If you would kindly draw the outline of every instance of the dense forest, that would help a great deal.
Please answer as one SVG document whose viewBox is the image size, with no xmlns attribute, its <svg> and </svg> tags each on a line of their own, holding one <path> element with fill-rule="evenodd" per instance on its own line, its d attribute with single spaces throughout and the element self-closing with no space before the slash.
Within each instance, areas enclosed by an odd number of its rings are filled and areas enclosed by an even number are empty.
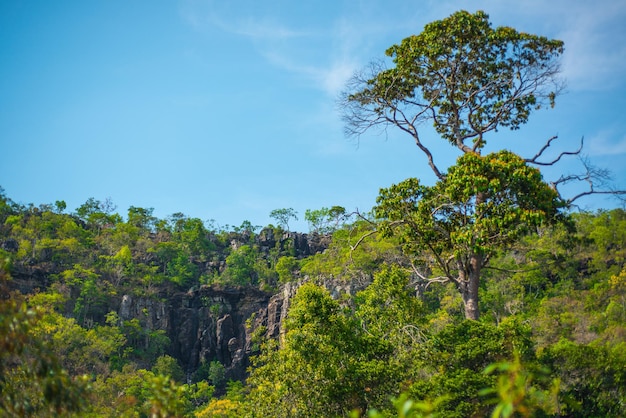
<svg viewBox="0 0 626 418">
<path fill-rule="evenodd" d="M 327 208 L 313 211 L 328 240 L 324 250 L 305 257 L 295 255 L 294 234 L 273 225 L 261 229 L 248 224 L 229 230 L 216 230 L 200 220 L 177 214 L 163 220 L 151 216 L 151 210 L 131 207 L 125 218 L 112 211 L 112 205 L 91 199 L 73 213 L 64 213 L 63 204 L 21 206 L 2 195 L 0 202 L 2 278 L 2 354 L 1 407 L 6 413 L 38 415 L 55 412 L 85 416 L 181 416 L 194 414 L 198 416 L 332 416 L 376 409 L 383 415 L 395 411 L 392 397 L 400 407 L 438 416 L 486 416 L 499 401 L 534 416 L 622 416 L 626 411 L 624 385 L 626 362 L 626 212 L 620 209 L 572 214 L 570 223 L 537 229 L 494 258 L 481 283 L 480 321 L 465 320 L 462 299 L 452 283 L 427 285 L 411 272 L 411 260 L 403 254 L 399 240 L 372 234 L 356 246 L 357 241 L 374 230 L 369 218 L 331 217 Z M 267 338 L 263 325 L 251 330 L 253 362 L 246 381 L 226 380 L 225 367 L 215 358 L 206 358 L 193 370 L 183 368 L 180 360 L 170 355 L 172 343 L 163 329 L 154 328 L 143 318 L 120 319 L 121 295 L 166 302 L 178 293 L 200 288 L 253 287 L 272 295 L 289 283 L 298 285 L 280 338 Z M 359 281 L 362 290 L 332 295 L 317 279 L 326 277 L 341 281 Z M 270 248 L 259 244 L 268 233 L 287 237 Z M 223 315 L 216 306 L 207 306 L 206 315 Z"/>
<path fill-rule="evenodd" d="M 248 221 L 228 227 L 177 213 L 160 220 L 151 208 L 131 207 L 121 215 L 112 201 L 90 198 L 71 213 L 63 200 L 39 205 L 16 203 L 0 189 L 0 412 L 2 416 L 243 417 L 615 417 L 626 416 L 626 211 L 618 208 L 588 212 L 574 210 L 576 200 L 600 193 L 624 193 L 598 187 L 606 184 L 605 171 L 594 169 L 583 159 L 583 174 L 566 175 L 547 183 L 537 166 L 554 166 L 562 157 L 579 156 L 581 150 L 561 152 L 556 159 L 543 159 L 556 138 L 550 138 L 533 158 L 524 158 L 506 149 L 482 155 L 487 135 L 501 128 L 519 129 L 536 109 L 553 104 L 559 89 L 557 61 L 564 43 L 506 28 L 491 29 L 486 13 L 457 12 L 387 50 L 394 67 L 371 66 L 372 74 L 356 74 L 342 99 L 348 135 L 360 136 L 372 128 L 398 128 L 412 138 L 437 180 L 432 186 L 413 178 L 382 189 L 370 213 L 350 212 L 339 206 L 306 210 L 309 233 L 290 232 L 288 224 L 299 215 L 290 207 L 270 212 L 277 225 L 257 226 Z M 425 120 L 460 155 L 454 165 L 443 169 L 419 133 Z M 573 182 L 592 186 L 567 198 L 561 191 Z"/>
</svg>

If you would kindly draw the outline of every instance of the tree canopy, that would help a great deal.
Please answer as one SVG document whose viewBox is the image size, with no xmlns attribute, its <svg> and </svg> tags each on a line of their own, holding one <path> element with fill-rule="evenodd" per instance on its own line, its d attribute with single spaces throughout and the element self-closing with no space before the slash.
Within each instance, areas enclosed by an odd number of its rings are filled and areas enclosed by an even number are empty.
<svg viewBox="0 0 626 418">
<path fill-rule="evenodd" d="M 556 220 L 563 205 L 555 191 L 543 182 L 539 171 L 527 165 L 519 156 L 507 151 L 501 151 L 483 157 L 473 153 L 463 155 L 449 170 L 444 180 L 431 187 L 422 186 L 417 179 L 409 179 L 381 191 L 377 201 L 376 214 L 382 221 L 379 229 L 383 235 L 400 234 L 405 253 L 416 255 L 428 254 L 439 274 L 427 278 L 423 270 L 432 271 L 433 266 L 423 257 L 414 268 L 414 272 L 426 280 L 443 282 L 451 281 L 456 284 L 463 298 L 467 318 L 479 319 L 478 289 L 481 272 L 493 255 L 536 227 Z"/>
<path fill-rule="evenodd" d="M 394 126 L 412 136 L 438 180 L 433 187 L 425 187 L 416 179 L 410 179 L 381 191 L 375 213 L 383 222 L 379 229 L 384 234 L 398 233 L 403 237 L 405 251 L 428 250 L 441 274 L 433 274 L 433 265 L 413 266 L 417 275 L 429 281 L 454 281 L 462 295 L 467 319 L 479 319 L 478 290 L 481 271 L 495 251 L 513 242 L 523 233 L 554 219 L 563 205 L 557 193 L 544 182 L 539 171 L 528 166 L 528 161 L 508 151 L 481 156 L 486 140 L 485 135 L 502 127 L 517 129 L 527 121 L 532 111 L 547 103 L 553 105 L 560 88 L 558 59 L 563 51 L 563 42 L 520 32 L 508 27 L 492 28 L 486 13 L 459 11 L 444 19 L 427 24 L 421 33 L 407 38 L 387 50 L 395 65 L 389 70 L 377 65 L 369 77 L 355 75 L 344 96 L 344 117 L 348 134 L 358 136 L 374 127 Z M 422 141 L 420 131 L 423 122 L 431 122 L 439 135 L 462 152 L 462 157 L 446 171 L 438 167 L 429 146 Z"/>
<path fill-rule="evenodd" d="M 394 67 L 386 69 L 383 63 L 372 64 L 369 74 L 357 74 L 350 82 L 342 100 L 347 134 L 359 137 L 371 128 L 395 126 L 412 136 L 416 144 L 427 157 L 429 165 L 439 179 L 446 175 L 436 164 L 430 149 L 420 136 L 420 125 L 429 121 L 442 137 L 463 152 L 480 152 L 486 143 L 485 134 L 501 127 L 517 129 L 527 121 L 532 111 L 547 103 L 552 105 L 563 85 L 559 78 L 559 58 L 563 51 L 563 42 L 520 32 L 508 27 L 492 28 L 487 14 L 481 11 L 474 13 L 459 11 L 447 18 L 427 24 L 420 34 L 405 38 L 400 44 L 390 47 L 385 53 L 393 59 Z"/>
</svg>

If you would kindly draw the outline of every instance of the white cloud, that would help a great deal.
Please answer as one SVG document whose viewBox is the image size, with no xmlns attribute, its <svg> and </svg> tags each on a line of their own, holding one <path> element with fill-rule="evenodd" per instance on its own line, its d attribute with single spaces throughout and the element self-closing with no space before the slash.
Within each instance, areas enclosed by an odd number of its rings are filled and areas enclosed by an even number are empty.
<svg viewBox="0 0 626 418">
<path fill-rule="evenodd" d="M 626 19 L 626 2 L 617 1 L 611 2 L 604 2 L 604 4 L 585 2 L 584 6 L 575 8 L 565 15 L 564 27 L 560 35 L 565 43 L 566 49 L 563 59 L 563 72 L 572 89 L 579 89 L 602 90 L 609 89 L 623 83 L 626 72 L 626 27 L 623 23 Z"/>
<path fill-rule="evenodd" d="M 231 10 L 218 9 L 214 2 L 200 2 L 189 0 L 181 8 L 181 15 L 193 27 L 200 31 L 210 27 L 238 36 L 244 37 L 254 44 L 258 51 L 271 65 L 309 81 L 317 89 L 334 98 L 344 86 L 347 80 L 361 64 L 354 55 L 358 50 L 358 44 L 362 41 L 364 31 L 371 25 L 351 23 L 340 15 L 335 21 L 332 28 L 324 27 L 318 22 L 316 27 L 294 29 L 290 26 L 292 22 L 282 22 L 278 17 L 251 12 L 246 13 L 243 7 L 235 13 Z"/>
<path fill-rule="evenodd" d="M 221 3 L 210 1 L 201 1 L 187 0 L 182 3 L 180 12 L 184 20 L 197 30 L 202 31 L 209 27 L 215 27 L 222 31 L 249 38 L 256 41 L 277 40 L 288 39 L 307 35 L 301 30 L 295 30 L 283 24 L 275 18 L 269 15 L 257 16 L 245 13 L 245 6 L 241 5 L 241 9 L 230 10 Z"/>
<path fill-rule="evenodd" d="M 622 133 L 618 134 L 612 131 L 606 130 L 600 132 L 588 141 L 588 154 L 594 156 L 613 156 L 626 154 L 626 136 Z"/>
<path fill-rule="evenodd" d="M 306 33 L 289 28 L 270 18 L 254 18 L 250 16 L 234 21 L 230 22 L 220 19 L 216 16 L 212 16 L 212 23 L 216 26 L 225 31 L 238 35 L 247 37 L 252 40 L 261 42 L 268 40 L 281 40 L 304 36 Z"/>
</svg>

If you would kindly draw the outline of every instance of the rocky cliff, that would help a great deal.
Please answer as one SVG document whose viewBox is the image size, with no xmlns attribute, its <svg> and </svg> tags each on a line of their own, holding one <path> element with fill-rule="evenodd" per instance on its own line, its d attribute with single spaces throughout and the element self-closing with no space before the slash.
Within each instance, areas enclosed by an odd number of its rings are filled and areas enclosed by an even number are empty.
<svg viewBox="0 0 626 418">
<path fill-rule="evenodd" d="M 145 333 L 138 344 L 148 351 L 156 342 L 150 335 L 165 335 L 170 339 L 165 351 L 177 360 L 190 377 L 203 362 L 219 361 L 226 369 L 226 379 L 240 380 L 245 378 L 250 356 L 259 348 L 253 339 L 253 335 L 262 338 L 278 338 L 284 330 L 283 326 L 291 301 L 297 289 L 307 278 L 302 278 L 299 282 L 283 285 L 275 292 L 269 293 L 254 287 L 238 287 L 219 285 L 197 287 L 186 292 L 177 291 L 171 284 L 160 289 L 150 297 L 140 296 L 141 292 L 118 293 L 92 307 L 90 313 L 91 323 L 102 323 L 108 311 L 116 311 L 122 321 L 135 321 Z M 233 233 L 229 248 L 236 248 L 253 240 L 263 254 L 268 255 L 272 249 L 279 248 L 281 252 L 302 258 L 324 251 L 329 246 L 330 236 L 287 232 L 277 234 L 274 228 L 266 228 L 253 237 Z M 25 264 L 15 265 L 11 272 L 14 280 L 10 283 L 11 288 L 26 294 L 45 289 L 56 281 L 51 279 L 63 269 L 53 262 L 45 261 L 31 265 Z M 336 297 L 343 293 L 354 293 L 361 285 L 329 279 L 319 281 Z M 223 271 L 226 254 L 220 254 L 215 260 L 200 267 L 208 271 Z M 65 285 L 68 299 L 64 314 L 73 316 L 74 303 L 79 294 L 74 294 Z M 16 240 L 0 240 L 0 248 L 13 253 L 19 249 Z"/>
<path fill-rule="evenodd" d="M 189 375 L 193 374 L 203 361 L 218 361 L 225 366 L 227 379 L 243 380 L 246 375 L 250 357 L 257 349 L 252 335 L 258 335 L 263 338 L 278 338 L 284 331 L 284 325 L 291 301 L 300 285 L 311 279 L 305 278 L 298 282 L 282 285 L 277 293 L 272 294 L 253 288 L 208 286 L 186 293 L 181 293 L 160 302 L 127 296 L 122 296 L 119 313 L 121 319 L 141 318 L 142 325 L 148 328 L 165 330 L 171 342 L 167 353 L 178 359 Z M 327 279 L 316 281 L 327 288 L 335 298 L 343 294 L 354 294 L 366 286 L 369 281 L 368 277 L 351 281 Z"/>
</svg>

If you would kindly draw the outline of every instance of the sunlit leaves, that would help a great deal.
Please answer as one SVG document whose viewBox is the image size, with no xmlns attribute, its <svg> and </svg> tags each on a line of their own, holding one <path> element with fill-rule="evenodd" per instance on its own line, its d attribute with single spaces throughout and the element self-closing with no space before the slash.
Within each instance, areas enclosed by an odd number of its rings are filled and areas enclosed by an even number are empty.
<svg viewBox="0 0 626 418">
<path fill-rule="evenodd" d="M 562 204 L 555 191 L 544 182 L 538 170 L 528 166 L 522 158 L 508 151 L 502 151 L 483 156 L 473 153 L 463 154 L 449 170 L 445 177 L 433 186 L 424 186 L 416 179 L 409 179 L 381 191 L 377 200 L 376 215 L 381 221 L 379 229 L 384 236 L 399 236 L 405 252 L 441 271 L 443 280 L 454 281 L 458 284 L 475 283 L 461 290 L 464 298 L 476 299 L 477 283 L 481 270 L 493 255 L 512 244 L 523 235 L 544 224 L 551 223 L 558 218 Z M 467 314 L 477 318 L 476 310 L 466 303 Z"/>
<path fill-rule="evenodd" d="M 502 127 L 517 129 L 528 120 L 530 113 L 546 102 L 552 105 L 561 87 L 558 77 L 558 60 L 563 51 L 563 42 L 517 31 L 509 27 L 492 28 L 486 13 L 479 11 L 473 14 L 460 10 L 447 18 L 427 24 L 421 33 L 406 38 L 399 44 L 391 47 L 385 52 L 393 59 L 394 67 L 387 69 L 377 69 L 371 78 L 355 82 L 354 90 L 346 95 L 346 118 L 349 132 L 357 135 L 376 125 L 392 124 L 410 134 L 422 145 L 416 128 L 421 122 L 430 121 L 439 134 L 464 152 L 480 150 L 485 144 L 484 134 Z"/>
</svg>

